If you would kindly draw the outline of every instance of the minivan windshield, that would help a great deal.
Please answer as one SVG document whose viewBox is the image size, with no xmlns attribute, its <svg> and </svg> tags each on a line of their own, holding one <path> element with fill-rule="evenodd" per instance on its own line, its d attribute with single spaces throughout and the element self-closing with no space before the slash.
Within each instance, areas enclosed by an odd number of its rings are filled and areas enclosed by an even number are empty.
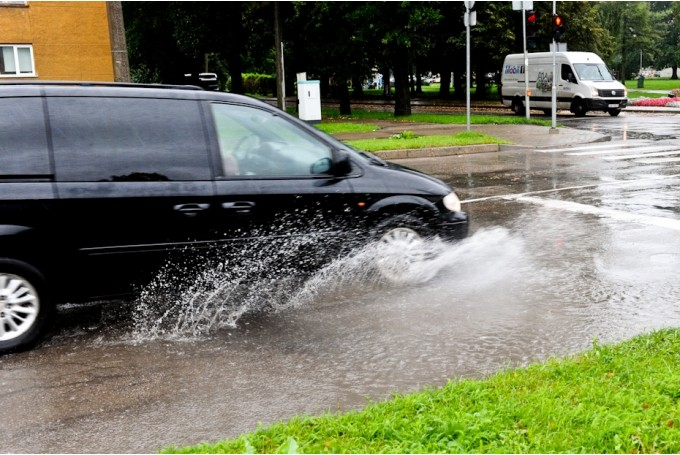
<svg viewBox="0 0 680 455">
<path fill-rule="evenodd" d="M 605 64 L 585 63 L 577 63 L 573 65 L 578 75 L 580 80 L 591 81 L 613 81 L 614 79 L 609 70 Z"/>
</svg>

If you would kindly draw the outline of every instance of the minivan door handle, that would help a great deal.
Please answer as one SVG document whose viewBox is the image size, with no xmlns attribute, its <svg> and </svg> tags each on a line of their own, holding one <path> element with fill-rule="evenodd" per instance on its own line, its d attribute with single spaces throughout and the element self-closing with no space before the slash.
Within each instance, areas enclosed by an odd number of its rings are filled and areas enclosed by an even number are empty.
<svg viewBox="0 0 680 455">
<path fill-rule="evenodd" d="M 210 204 L 206 203 L 188 203 L 186 204 L 179 204 L 174 206 L 173 209 L 184 214 L 188 216 L 195 216 L 199 212 L 209 209 Z"/>
<path fill-rule="evenodd" d="M 226 210 L 234 212 L 238 214 L 249 214 L 255 206 L 255 202 L 245 201 L 236 201 L 234 202 L 228 202 L 222 203 L 222 208 Z"/>
</svg>

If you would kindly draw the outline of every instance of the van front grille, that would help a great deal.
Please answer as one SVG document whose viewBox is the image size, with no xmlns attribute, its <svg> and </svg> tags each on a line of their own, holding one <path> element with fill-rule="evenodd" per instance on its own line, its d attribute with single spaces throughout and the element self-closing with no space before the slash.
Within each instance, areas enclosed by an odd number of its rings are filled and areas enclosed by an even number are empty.
<svg viewBox="0 0 680 455">
<path fill-rule="evenodd" d="M 598 92 L 599 96 L 605 98 L 620 98 L 625 96 L 625 90 L 621 89 L 617 90 L 605 89 L 599 89 Z"/>
</svg>

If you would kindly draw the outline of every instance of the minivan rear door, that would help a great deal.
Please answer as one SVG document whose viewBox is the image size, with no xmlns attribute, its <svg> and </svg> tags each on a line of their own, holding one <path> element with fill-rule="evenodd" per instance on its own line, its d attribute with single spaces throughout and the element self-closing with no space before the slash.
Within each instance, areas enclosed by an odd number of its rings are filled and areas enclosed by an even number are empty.
<svg viewBox="0 0 680 455">
<path fill-rule="evenodd" d="M 63 252 L 63 291 L 66 296 L 105 296 L 128 293 L 137 285 L 147 283 L 163 265 L 172 259 L 171 252 L 180 257 L 190 248 L 208 246 L 214 241 L 210 211 L 214 190 L 211 165 L 199 101 L 188 99 L 142 97 L 129 95 L 125 88 L 106 91 L 80 90 L 72 87 L 59 96 L 47 96 L 47 103 L 56 173 L 56 187 L 60 201 L 53 230 Z"/>
</svg>

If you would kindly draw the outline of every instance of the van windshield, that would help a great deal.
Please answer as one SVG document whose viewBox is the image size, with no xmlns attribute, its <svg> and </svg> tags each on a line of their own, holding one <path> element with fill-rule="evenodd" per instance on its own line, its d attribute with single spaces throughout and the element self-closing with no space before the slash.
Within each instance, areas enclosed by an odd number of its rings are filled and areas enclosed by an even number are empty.
<svg viewBox="0 0 680 455">
<path fill-rule="evenodd" d="M 595 64 L 577 63 L 573 65 L 578 75 L 580 80 L 593 81 L 610 81 L 614 80 L 614 79 L 607 67 L 603 64 Z"/>
</svg>

